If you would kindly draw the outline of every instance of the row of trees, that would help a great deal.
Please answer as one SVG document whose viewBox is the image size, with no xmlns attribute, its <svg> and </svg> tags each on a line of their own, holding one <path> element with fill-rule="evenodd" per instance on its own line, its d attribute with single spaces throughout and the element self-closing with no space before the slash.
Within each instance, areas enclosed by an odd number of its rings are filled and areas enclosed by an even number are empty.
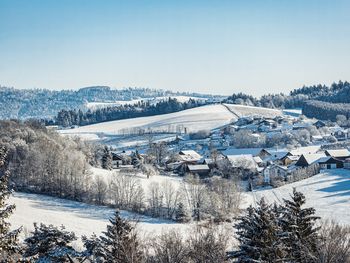
<svg viewBox="0 0 350 263">
<path fill-rule="evenodd" d="M 234 215 L 239 214 L 239 207 L 241 203 L 241 191 L 236 182 L 231 179 L 225 179 L 215 176 L 206 180 L 202 180 L 195 176 L 191 175 L 186 176 L 182 185 L 176 185 L 168 180 L 164 180 L 162 183 L 154 182 L 150 183 L 146 190 L 142 186 L 139 179 L 135 176 L 134 171 L 126 171 L 115 175 L 107 182 L 101 178 L 97 178 L 94 184 L 94 199 L 96 203 L 100 204 L 116 206 L 120 209 L 129 210 L 155 217 L 160 217 L 181 222 L 187 222 L 191 220 L 198 221 L 206 219 L 211 219 L 219 222 L 228 220 Z"/>
<path fill-rule="evenodd" d="M 56 124 L 61 126 L 66 127 L 74 125 L 85 125 L 102 122 L 116 120 L 139 117 L 156 115 L 175 112 L 203 105 L 202 101 L 191 99 L 186 102 L 180 102 L 175 98 L 168 97 L 170 98 L 159 102 L 155 104 L 153 104 L 148 101 L 141 101 L 133 105 L 131 104 L 102 108 L 94 110 L 88 110 L 86 113 L 81 110 L 61 110 L 55 119 L 56 120 Z"/>
</svg>

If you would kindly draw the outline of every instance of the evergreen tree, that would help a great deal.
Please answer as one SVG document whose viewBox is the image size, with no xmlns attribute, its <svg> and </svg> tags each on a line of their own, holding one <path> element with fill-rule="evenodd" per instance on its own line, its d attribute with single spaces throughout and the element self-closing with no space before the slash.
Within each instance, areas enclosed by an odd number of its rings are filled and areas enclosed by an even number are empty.
<svg viewBox="0 0 350 263">
<path fill-rule="evenodd" d="M 315 221 L 319 219 L 319 217 L 315 217 L 315 208 L 301 208 L 305 203 L 305 196 L 301 192 L 297 192 L 294 187 L 292 198 L 291 200 L 284 200 L 285 205 L 281 222 L 282 229 L 286 236 L 284 241 L 287 247 L 288 254 L 290 255 L 290 260 L 294 262 L 315 262 L 317 251 L 317 245 L 319 240 L 318 229 L 315 225 Z"/>
<path fill-rule="evenodd" d="M 11 262 L 10 258 L 17 252 L 18 248 L 17 239 L 20 229 L 15 230 L 10 232 L 10 224 L 6 221 L 15 209 L 15 205 L 7 205 L 6 202 L 9 197 L 11 193 L 8 187 L 9 174 L 5 167 L 6 152 L 4 148 L 0 148 L 0 262 Z M 2 261 L 6 259 L 9 261 Z"/>
<path fill-rule="evenodd" d="M 34 226 L 34 230 L 31 236 L 25 239 L 26 249 L 24 255 L 28 260 L 36 259 L 40 262 L 66 262 L 69 257 L 73 258 L 79 256 L 79 253 L 71 246 L 71 242 L 77 239 L 74 233 L 66 231 L 63 225 L 60 229 L 51 225 L 47 226 L 43 224 L 37 225 L 35 222 Z"/>
<path fill-rule="evenodd" d="M 278 217 L 275 213 L 276 210 L 266 203 L 264 199 L 261 199 L 257 208 L 249 207 L 247 210 L 247 214 L 240 217 L 239 219 L 239 223 L 236 224 L 238 239 L 240 241 L 239 250 L 229 254 L 230 257 L 237 258 L 239 262 L 279 262 L 283 261 L 286 255 L 283 243 L 282 241 L 280 228 L 278 222 Z"/>
<path fill-rule="evenodd" d="M 185 223 L 183 222 L 188 222 L 189 220 L 189 216 L 182 202 L 179 202 L 175 211 L 175 220 L 178 222 Z"/>
<path fill-rule="evenodd" d="M 112 154 L 110 150 L 107 146 L 105 146 L 102 158 L 102 168 L 104 169 L 111 170 L 112 168 L 112 158 L 113 160 Z"/>
<path fill-rule="evenodd" d="M 116 211 L 114 215 L 110 220 L 110 225 L 107 226 L 107 230 L 100 238 L 101 242 L 101 246 L 98 253 L 107 263 L 136 263 L 141 262 L 142 257 L 142 253 L 140 247 L 137 235 L 133 226 L 126 220 L 120 217 L 119 211 Z"/>
</svg>

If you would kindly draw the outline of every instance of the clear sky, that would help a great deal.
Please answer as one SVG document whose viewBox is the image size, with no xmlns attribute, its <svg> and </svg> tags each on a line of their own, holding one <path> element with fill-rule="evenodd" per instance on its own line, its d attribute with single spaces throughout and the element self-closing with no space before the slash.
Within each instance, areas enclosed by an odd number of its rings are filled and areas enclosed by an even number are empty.
<svg viewBox="0 0 350 263">
<path fill-rule="evenodd" d="M 259 95 L 266 93 L 287 92 L 292 89 L 305 85 L 322 83 L 327 84 L 340 80 L 350 80 L 350 0 L 294 0 L 256 1 L 252 0 L 206 1 L 177 0 L 172 1 L 132 0 L 0 0 L 0 85 L 21 88 L 74 89 L 94 85 L 108 85 L 115 88 L 132 87 L 143 87 L 222 94 L 230 94 L 234 92 L 243 92 Z"/>
</svg>

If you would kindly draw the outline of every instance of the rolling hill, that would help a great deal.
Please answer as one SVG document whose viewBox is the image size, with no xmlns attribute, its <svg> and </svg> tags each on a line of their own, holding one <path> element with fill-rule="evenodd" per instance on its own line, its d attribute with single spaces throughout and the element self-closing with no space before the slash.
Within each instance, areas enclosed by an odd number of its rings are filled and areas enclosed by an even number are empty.
<svg viewBox="0 0 350 263">
<path fill-rule="evenodd" d="M 215 104 L 189 109 L 174 113 L 146 117 L 134 118 L 122 120 L 106 122 L 84 126 L 72 129 L 61 130 L 60 132 L 64 134 L 70 134 L 88 136 L 86 135 L 101 134 L 116 135 L 126 133 L 136 133 L 141 130 L 147 131 L 150 130 L 154 132 L 171 132 L 182 131 L 193 132 L 201 130 L 211 130 L 227 124 L 237 119 L 238 117 L 250 115 L 261 115 L 267 117 L 272 117 L 283 114 L 282 111 L 265 108 L 229 104 Z"/>
</svg>

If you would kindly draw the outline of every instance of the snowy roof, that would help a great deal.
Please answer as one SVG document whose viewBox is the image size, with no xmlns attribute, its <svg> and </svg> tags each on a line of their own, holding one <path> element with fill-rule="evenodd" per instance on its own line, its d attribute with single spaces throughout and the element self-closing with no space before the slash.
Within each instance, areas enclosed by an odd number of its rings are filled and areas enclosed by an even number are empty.
<svg viewBox="0 0 350 263">
<path fill-rule="evenodd" d="M 320 149 L 320 146 L 307 146 L 305 147 L 301 147 L 290 151 L 291 154 L 294 155 L 299 156 L 305 154 L 313 154 L 317 153 Z"/>
<path fill-rule="evenodd" d="M 323 153 L 316 153 L 314 154 L 303 154 L 304 157 L 308 164 L 312 164 L 314 163 L 326 161 L 328 157 Z"/>
<path fill-rule="evenodd" d="M 241 148 L 239 149 L 230 147 L 223 151 L 222 150 L 222 154 L 225 156 L 232 155 L 238 155 L 247 154 L 256 155 L 260 152 L 261 148 Z"/>
<path fill-rule="evenodd" d="M 183 150 L 182 152 L 181 150 L 179 154 L 182 160 L 187 161 L 199 160 L 203 157 L 195 151 L 193 150 Z"/>
<path fill-rule="evenodd" d="M 256 168 L 256 163 L 253 157 L 253 155 L 249 154 L 242 154 L 240 155 L 228 155 L 227 158 L 230 162 L 232 166 L 237 167 L 243 166 L 247 167 Z"/>
<path fill-rule="evenodd" d="M 209 166 L 206 164 L 200 164 L 198 165 L 188 165 L 188 169 L 191 171 L 198 171 L 205 170 L 209 170 Z"/>
<path fill-rule="evenodd" d="M 348 149 L 337 149 L 335 150 L 326 150 L 326 154 L 333 157 L 346 157 L 350 156 L 350 151 L 349 153 Z"/>
</svg>

